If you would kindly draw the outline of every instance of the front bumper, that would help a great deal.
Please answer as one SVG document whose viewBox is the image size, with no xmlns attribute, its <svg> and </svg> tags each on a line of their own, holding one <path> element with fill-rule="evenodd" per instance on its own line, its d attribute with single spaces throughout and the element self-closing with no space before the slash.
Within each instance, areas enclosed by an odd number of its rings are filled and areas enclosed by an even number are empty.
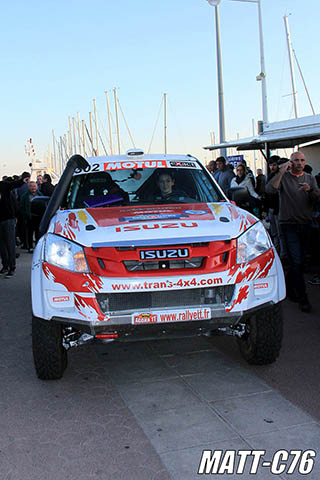
<svg viewBox="0 0 320 480">
<path fill-rule="evenodd" d="M 242 317 L 255 308 L 262 308 L 268 304 L 278 303 L 285 297 L 284 280 L 281 264 L 275 250 L 271 249 L 263 255 L 247 264 L 237 265 L 228 270 L 214 274 L 190 275 L 178 275 L 166 277 L 122 278 L 99 277 L 92 274 L 82 274 L 70 272 L 64 270 L 34 259 L 32 270 L 32 306 L 34 316 L 50 321 L 57 321 L 91 335 L 113 332 L 122 339 L 129 337 L 144 338 L 145 335 L 157 338 L 171 334 L 180 336 L 184 330 L 200 334 L 210 330 L 239 323 Z M 195 314 L 196 309 L 209 310 L 208 314 L 194 317 L 188 315 L 184 316 L 184 312 L 188 310 Z M 138 326 L 134 320 L 135 315 L 143 317 L 158 315 L 155 321 L 139 321 Z M 178 311 L 179 317 L 176 322 L 169 316 Z"/>
<path fill-rule="evenodd" d="M 96 324 L 89 324 L 85 321 L 55 316 L 52 320 L 66 326 L 71 326 L 80 333 L 86 333 L 95 337 L 98 341 L 100 336 L 109 337 L 108 341 L 114 340 L 124 342 L 138 340 L 148 340 L 166 338 L 176 338 L 194 336 L 207 335 L 211 332 L 223 328 L 236 328 L 240 323 L 244 323 L 248 317 L 274 304 L 272 301 L 243 312 L 225 313 L 216 310 L 214 316 L 207 320 L 199 320 L 176 322 L 138 325 L 134 325 L 127 322 L 131 316 L 114 317 L 114 323 L 106 322 L 100 322 Z"/>
</svg>

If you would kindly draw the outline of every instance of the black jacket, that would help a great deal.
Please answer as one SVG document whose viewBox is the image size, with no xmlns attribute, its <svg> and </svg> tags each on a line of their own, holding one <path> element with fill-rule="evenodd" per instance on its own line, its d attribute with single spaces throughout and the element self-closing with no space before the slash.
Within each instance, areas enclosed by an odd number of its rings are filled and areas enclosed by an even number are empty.
<svg viewBox="0 0 320 480">
<path fill-rule="evenodd" d="M 266 193 L 266 197 L 267 203 L 268 208 L 272 208 L 273 210 L 274 215 L 278 215 L 279 213 L 279 193 L 277 192 L 275 193 Z M 274 175 L 279 172 L 275 172 L 277 173 L 270 173 L 267 179 L 267 185 L 270 181 L 274 176 Z"/>
<path fill-rule="evenodd" d="M 15 181 L 0 181 L 0 222 L 3 221 L 17 217 L 16 216 L 16 201 L 12 193 L 14 189 L 19 187 L 23 185 L 23 179 Z"/>
<path fill-rule="evenodd" d="M 43 182 L 40 186 L 39 190 L 43 196 L 51 196 L 55 188 L 55 186 L 48 182 Z"/>
<path fill-rule="evenodd" d="M 265 175 L 261 174 L 256 177 L 256 191 L 260 196 L 266 193 L 265 192 L 266 179 Z"/>
</svg>

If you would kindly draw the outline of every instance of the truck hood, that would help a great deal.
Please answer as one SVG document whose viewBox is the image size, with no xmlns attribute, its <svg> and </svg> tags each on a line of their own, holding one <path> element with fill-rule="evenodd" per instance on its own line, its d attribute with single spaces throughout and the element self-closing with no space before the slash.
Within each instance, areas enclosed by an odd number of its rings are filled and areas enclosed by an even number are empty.
<svg viewBox="0 0 320 480">
<path fill-rule="evenodd" d="M 92 208 L 73 210 L 59 210 L 52 220 L 50 231 L 88 247 L 128 246 L 187 243 L 194 242 L 203 242 L 233 239 L 242 234 L 245 230 L 258 221 L 253 215 L 227 202 L 187 204 L 133 206 L 101 208 Z"/>
</svg>

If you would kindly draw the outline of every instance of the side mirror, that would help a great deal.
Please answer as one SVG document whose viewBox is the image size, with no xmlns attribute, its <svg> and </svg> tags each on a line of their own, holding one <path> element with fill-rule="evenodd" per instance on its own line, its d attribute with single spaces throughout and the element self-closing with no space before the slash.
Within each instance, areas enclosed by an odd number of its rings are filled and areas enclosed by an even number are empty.
<svg viewBox="0 0 320 480">
<path fill-rule="evenodd" d="M 35 196 L 31 201 L 30 206 L 32 215 L 35 215 L 41 217 L 43 216 L 48 204 L 50 197 L 48 196 Z"/>
<path fill-rule="evenodd" d="M 230 188 L 228 192 L 228 196 L 231 200 L 235 202 L 237 206 L 241 207 L 248 206 L 250 202 L 250 196 L 248 190 L 245 188 Z"/>
</svg>

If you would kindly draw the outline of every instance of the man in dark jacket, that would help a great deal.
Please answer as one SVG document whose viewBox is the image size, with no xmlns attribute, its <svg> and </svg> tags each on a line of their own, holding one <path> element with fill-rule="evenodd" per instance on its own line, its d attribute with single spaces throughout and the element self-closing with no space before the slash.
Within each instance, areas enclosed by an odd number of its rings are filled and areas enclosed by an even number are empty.
<svg viewBox="0 0 320 480">
<path fill-rule="evenodd" d="M 280 201 L 279 220 L 287 248 L 289 267 L 286 278 L 287 292 L 288 297 L 299 302 L 300 310 L 306 313 L 311 312 L 311 306 L 307 295 L 303 272 L 304 261 L 309 233 L 311 228 L 312 218 L 313 204 L 320 199 L 320 191 L 317 186 L 315 178 L 311 175 L 303 171 L 306 161 L 304 154 L 299 151 L 292 153 L 289 161 L 280 165 L 279 170 L 268 183 L 266 187 L 267 193 L 276 193 L 278 190 L 280 194 Z"/>
<path fill-rule="evenodd" d="M 17 217 L 16 232 L 18 238 L 19 238 L 22 245 L 21 248 L 27 248 L 26 232 L 25 228 L 24 221 L 19 210 L 18 211 Z M 15 191 L 15 195 L 19 206 L 21 199 L 22 195 L 28 190 L 28 184 L 30 180 L 31 176 L 30 172 L 23 172 L 21 176 L 21 177 L 24 181 L 22 186 Z"/>
<path fill-rule="evenodd" d="M 21 179 L 14 181 L 0 181 L 0 253 L 2 264 L 2 269 L 0 270 L 0 274 L 5 275 L 5 278 L 10 278 L 14 275 L 16 264 L 16 240 L 15 236 L 16 218 L 16 208 L 15 199 L 13 195 L 13 190 L 22 186 L 26 180 L 21 178 Z"/>
<path fill-rule="evenodd" d="M 230 184 L 233 177 L 235 176 L 232 170 L 230 170 L 230 169 L 226 163 L 226 161 L 225 157 L 221 156 L 216 159 L 217 170 L 216 171 L 213 175 L 214 178 L 217 182 L 226 195 L 227 195 L 230 188 Z"/>
<path fill-rule="evenodd" d="M 48 174 L 44 174 L 42 178 L 42 183 L 40 186 L 40 188 L 38 187 L 40 191 L 43 196 L 47 196 L 51 197 L 55 187 L 52 184 L 51 176 Z"/>
<path fill-rule="evenodd" d="M 262 169 L 257 169 L 256 184 L 256 191 L 260 197 L 261 196 L 265 194 L 266 177 L 263 173 Z"/>
<path fill-rule="evenodd" d="M 27 238 L 27 246 L 29 253 L 33 253 L 33 238 L 35 234 L 36 243 L 40 237 L 39 226 L 41 218 L 37 215 L 33 214 L 31 210 L 31 203 L 35 197 L 41 195 L 37 187 L 37 183 L 31 180 L 28 184 L 28 190 L 22 195 L 20 203 L 20 211 L 24 220 L 26 228 Z"/>
</svg>

